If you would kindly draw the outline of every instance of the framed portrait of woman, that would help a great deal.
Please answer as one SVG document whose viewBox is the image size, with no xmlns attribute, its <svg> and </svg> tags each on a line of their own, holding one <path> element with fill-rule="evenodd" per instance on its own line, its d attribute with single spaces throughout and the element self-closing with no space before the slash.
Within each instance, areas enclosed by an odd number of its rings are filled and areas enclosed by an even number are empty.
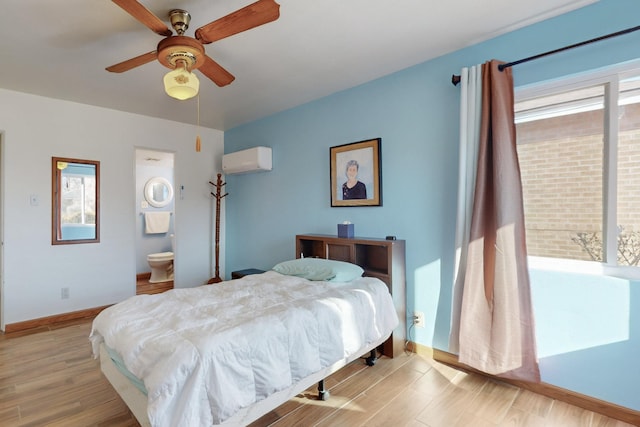
<svg viewBox="0 0 640 427">
<path fill-rule="evenodd" d="M 381 138 L 377 138 L 336 146 L 330 148 L 330 165 L 331 207 L 356 206 L 382 206 L 381 165 L 380 160 Z"/>
</svg>

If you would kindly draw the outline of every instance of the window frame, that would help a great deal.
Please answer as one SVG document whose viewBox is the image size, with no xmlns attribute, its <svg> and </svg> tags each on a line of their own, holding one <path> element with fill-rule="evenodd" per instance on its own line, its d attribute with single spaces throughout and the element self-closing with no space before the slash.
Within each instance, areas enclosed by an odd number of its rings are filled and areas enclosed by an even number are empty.
<svg viewBox="0 0 640 427">
<path fill-rule="evenodd" d="M 603 85 L 605 89 L 604 98 L 604 138 L 603 169 L 602 173 L 603 187 L 602 213 L 603 217 L 603 262 L 578 260 L 567 258 L 557 258 L 534 256 L 528 256 L 530 267 L 570 272 L 601 274 L 632 279 L 640 279 L 640 266 L 626 266 L 617 264 L 617 237 L 618 233 L 617 220 L 618 135 L 618 104 L 619 82 L 631 77 L 640 77 L 640 59 L 623 64 L 546 81 L 520 86 L 514 88 L 514 102 L 517 103 L 529 99 L 578 89 L 591 86 Z"/>
<path fill-rule="evenodd" d="M 51 167 L 52 173 L 52 191 L 51 189 L 52 210 L 51 245 L 58 245 L 81 244 L 90 243 L 100 243 L 100 162 L 93 160 L 87 160 L 72 158 L 56 157 L 52 157 Z M 58 162 L 65 163 L 79 164 L 92 166 L 95 171 L 95 192 L 94 196 L 95 202 L 95 224 L 94 231 L 95 233 L 93 238 L 81 238 L 77 239 L 63 238 L 62 233 L 62 215 L 61 211 L 62 203 L 61 199 L 62 191 L 62 171 L 57 167 Z"/>
</svg>

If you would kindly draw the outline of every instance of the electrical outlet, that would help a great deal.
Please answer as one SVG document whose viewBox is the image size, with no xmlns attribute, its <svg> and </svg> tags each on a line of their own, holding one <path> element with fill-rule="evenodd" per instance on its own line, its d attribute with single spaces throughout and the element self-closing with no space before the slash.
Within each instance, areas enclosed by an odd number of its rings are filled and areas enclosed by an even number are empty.
<svg viewBox="0 0 640 427">
<path fill-rule="evenodd" d="M 413 324 L 417 327 L 425 328 L 425 324 L 424 313 L 419 311 L 414 311 L 413 322 Z"/>
<path fill-rule="evenodd" d="M 69 297 L 69 288 L 67 287 L 63 288 L 61 288 L 61 299 L 68 299 Z"/>
</svg>

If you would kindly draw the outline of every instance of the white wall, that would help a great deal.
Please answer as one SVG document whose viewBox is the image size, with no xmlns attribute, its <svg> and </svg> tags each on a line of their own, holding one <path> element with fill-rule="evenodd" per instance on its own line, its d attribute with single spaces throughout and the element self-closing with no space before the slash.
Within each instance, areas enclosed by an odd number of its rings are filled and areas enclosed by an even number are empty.
<svg viewBox="0 0 640 427">
<path fill-rule="evenodd" d="M 135 224 L 137 212 L 135 202 L 135 147 L 141 147 L 175 152 L 176 205 L 175 210 L 176 248 L 175 287 L 189 287 L 204 284 L 211 276 L 213 249 L 213 215 L 215 206 L 211 197 L 209 181 L 215 181 L 223 149 L 223 132 L 204 128 L 197 130 L 202 138 L 202 152 L 195 152 L 196 127 L 179 123 L 0 89 L 0 129 L 4 146 L 0 179 L 4 194 L 4 203 L 1 215 L 4 232 L 4 269 L 2 273 L 1 328 L 13 323 L 115 303 L 135 294 Z M 101 161 L 100 222 L 100 243 L 51 246 L 51 156 L 97 160 Z M 70 288 L 70 299 L 61 299 L 62 287 Z M 30 195 L 36 195 L 39 201 L 37 206 L 30 205 Z"/>
</svg>

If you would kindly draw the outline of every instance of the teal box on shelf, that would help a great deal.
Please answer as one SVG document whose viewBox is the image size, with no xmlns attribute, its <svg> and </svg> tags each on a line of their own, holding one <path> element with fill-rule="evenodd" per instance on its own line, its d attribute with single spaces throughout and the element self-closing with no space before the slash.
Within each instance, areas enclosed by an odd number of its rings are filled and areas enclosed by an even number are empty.
<svg viewBox="0 0 640 427">
<path fill-rule="evenodd" d="M 339 224 L 337 225 L 338 229 L 338 237 L 345 238 L 353 238 L 354 236 L 354 224 L 349 223 L 347 224 Z"/>
</svg>

